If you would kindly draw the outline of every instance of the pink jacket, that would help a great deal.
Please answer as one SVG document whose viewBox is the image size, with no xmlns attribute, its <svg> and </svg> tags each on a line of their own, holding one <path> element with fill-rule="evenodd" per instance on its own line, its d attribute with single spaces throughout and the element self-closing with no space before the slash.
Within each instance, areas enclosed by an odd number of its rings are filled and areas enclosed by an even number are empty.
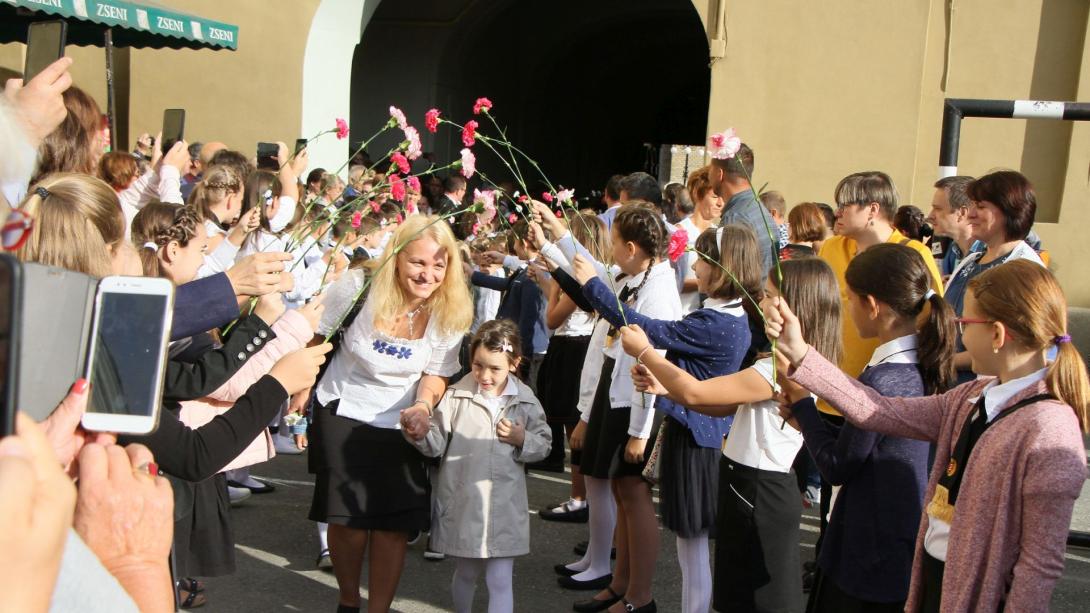
<svg viewBox="0 0 1090 613">
<path fill-rule="evenodd" d="M 199 400 L 181 402 L 181 421 L 191 428 L 198 428 L 232 407 L 237 399 L 246 393 L 250 386 L 270 371 L 272 367 L 282 356 L 304 347 L 313 338 L 314 332 L 310 325 L 298 311 L 291 310 L 284 313 L 271 327 L 277 336 L 262 349 L 255 353 L 228 382 L 209 396 Z M 264 462 L 275 456 L 275 451 L 270 434 L 265 429 L 238 457 L 223 468 L 221 472 Z"/>
<path fill-rule="evenodd" d="M 1026 406 L 990 427 L 978 441 L 967 467 L 950 530 L 941 608 L 943 612 L 995 612 L 1004 596 L 1006 612 L 1047 611 L 1054 585 L 1063 572 L 1066 541 L 1074 504 L 1087 477 L 1086 458 L 1078 421 L 1071 407 L 1056 401 L 1041 401 Z M 948 464 L 952 448 L 968 415 L 987 380 L 966 383 L 940 395 L 916 398 L 886 398 L 846 375 L 812 348 L 790 377 L 842 412 L 845 418 L 858 427 L 886 434 L 936 442 L 937 450 L 925 500 L 932 500 L 937 481 Z M 929 516 L 922 514 L 906 611 L 917 611 L 922 593 L 922 559 Z M 1006 406 L 1048 390 L 1043 381 L 1013 396 Z"/>
</svg>

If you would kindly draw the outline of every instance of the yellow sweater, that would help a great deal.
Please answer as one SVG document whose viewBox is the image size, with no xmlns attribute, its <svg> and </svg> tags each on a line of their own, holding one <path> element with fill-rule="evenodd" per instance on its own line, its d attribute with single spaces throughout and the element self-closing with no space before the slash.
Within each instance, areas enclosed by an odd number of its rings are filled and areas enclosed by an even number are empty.
<svg viewBox="0 0 1090 613">
<path fill-rule="evenodd" d="M 877 338 L 865 339 L 860 337 L 850 315 L 848 296 L 848 288 L 845 277 L 848 265 L 857 252 L 856 240 L 843 236 L 835 236 L 824 242 L 818 256 L 829 264 L 836 276 L 841 298 L 841 310 L 843 355 L 838 366 L 851 377 L 858 377 L 865 367 L 879 344 Z M 941 276 L 931 250 L 919 241 L 908 239 L 895 228 L 886 242 L 906 245 L 919 253 L 930 271 L 933 279 L 932 286 L 937 293 L 944 294 Z M 818 407 L 823 412 L 835 415 L 840 413 L 823 402 L 819 402 Z"/>
</svg>

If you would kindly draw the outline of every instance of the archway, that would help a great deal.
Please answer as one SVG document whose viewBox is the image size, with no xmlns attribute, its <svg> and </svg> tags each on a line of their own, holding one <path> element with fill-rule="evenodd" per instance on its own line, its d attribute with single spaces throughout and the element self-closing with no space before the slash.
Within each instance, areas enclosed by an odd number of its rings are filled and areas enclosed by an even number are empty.
<svg viewBox="0 0 1090 613">
<path fill-rule="evenodd" d="M 710 76 L 707 39 L 700 18 L 690 0 L 601 0 L 591 3 L 563 0 L 548 3 L 431 0 L 411 3 L 382 2 L 368 23 L 354 57 L 351 88 L 353 133 L 361 139 L 388 118 L 388 105 L 397 104 L 419 125 L 427 108 L 437 107 L 457 122 L 469 119 L 474 98 L 487 95 L 495 104 L 495 113 L 513 141 L 539 161 L 551 178 L 584 194 L 603 185 L 610 174 L 643 169 L 660 143 L 702 143 L 706 129 Z M 438 142 L 426 134 L 425 150 L 433 150 L 441 163 L 456 156 L 461 144 L 449 135 Z M 502 169 L 482 156 L 481 167 L 495 180 L 508 178 Z M 387 142 L 375 141 L 376 152 L 393 144 L 393 137 Z"/>
</svg>

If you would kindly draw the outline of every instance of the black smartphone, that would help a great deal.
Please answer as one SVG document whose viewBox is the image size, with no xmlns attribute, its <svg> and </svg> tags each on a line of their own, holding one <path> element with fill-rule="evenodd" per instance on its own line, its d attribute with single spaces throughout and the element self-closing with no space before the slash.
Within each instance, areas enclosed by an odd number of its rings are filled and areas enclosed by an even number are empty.
<svg viewBox="0 0 1090 613">
<path fill-rule="evenodd" d="M 274 171 L 279 171 L 279 147 L 276 143 L 260 142 L 257 145 L 257 165 L 258 169 Z"/>
<path fill-rule="evenodd" d="M 307 145 L 309 141 L 305 138 L 296 139 L 294 153 L 296 157 Z"/>
<path fill-rule="evenodd" d="M 28 27 L 26 57 L 23 80 L 25 85 L 52 63 L 64 56 L 64 51 L 66 42 L 67 24 L 64 20 L 31 23 Z"/>
<path fill-rule="evenodd" d="M 16 401 L 16 392 L 18 377 L 18 350 L 22 286 L 21 263 L 9 254 L 0 254 L 0 404 L 0 437 L 14 433 L 14 417 L 17 410 Z"/>
<path fill-rule="evenodd" d="M 162 137 L 161 149 L 164 155 L 172 148 L 174 144 L 184 139 L 185 109 L 165 109 L 162 130 Z"/>
</svg>

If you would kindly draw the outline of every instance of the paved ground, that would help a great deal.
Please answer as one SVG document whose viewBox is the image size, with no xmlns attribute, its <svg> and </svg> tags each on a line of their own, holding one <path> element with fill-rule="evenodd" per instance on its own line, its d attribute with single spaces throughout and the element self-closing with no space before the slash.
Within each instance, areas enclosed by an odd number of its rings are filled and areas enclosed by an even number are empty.
<svg viewBox="0 0 1090 613">
<path fill-rule="evenodd" d="M 208 580 L 208 604 L 203 610 L 213 612 L 302 611 L 333 612 L 336 608 L 336 582 L 331 574 L 314 569 L 317 541 L 314 525 L 305 519 L 312 491 L 303 456 L 279 457 L 254 471 L 258 476 L 266 476 L 279 487 L 275 493 L 254 497 L 233 509 L 238 567 L 234 576 Z M 533 554 L 519 559 L 515 567 L 516 611 L 534 612 L 570 611 L 570 602 L 592 594 L 567 592 L 556 585 L 552 565 L 575 559 L 570 550 L 574 543 L 586 537 L 586 525 L 569 525 L 543 521 L 534 515 L 531 520 Z M 450 610 L 449 583 L 452 571 L 451 563 L 424 561 L 422 543 L 411 550 L 393 610 L 401 612 L 424 613 Z M 1053 612 L 1086 612 L 1090 595 L 1090 550 L 1070 548 L 1067 555 L 1066 569 L 1053 598 Z M 674 612 L 680 609 L 680 580 L 672 536 L 665 531 L 653 590 L 661 612 Z M 566 497 L 567 487 L 562 475 L 532 472 L 528 480 L 530 507 L 534 510 Z M 818 519 L 811 514 L 803 517 L 803 559 L 812 558 Z M 1090 491 L 1087 487 L 1076 511 L 1073 527 L 1090 531 Z M 484 610 L 484 586 L 478 589 L 477 610 Z"/>
</svg>

